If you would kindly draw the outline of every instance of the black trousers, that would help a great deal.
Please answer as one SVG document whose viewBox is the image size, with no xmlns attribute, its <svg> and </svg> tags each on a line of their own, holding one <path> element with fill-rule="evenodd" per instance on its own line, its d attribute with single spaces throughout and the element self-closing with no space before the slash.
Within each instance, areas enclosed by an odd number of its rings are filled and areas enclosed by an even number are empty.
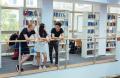
<svg viewBox="0 0 120 78">
<path fill-rule="evenodd" d="M 53 63 L 53 47 L 55 51 L 55 64 L 58 64 L 58 49 L 59 41 L 50 41 L 49 44 L 49 52 L 50 62 Z"/>
</svg>

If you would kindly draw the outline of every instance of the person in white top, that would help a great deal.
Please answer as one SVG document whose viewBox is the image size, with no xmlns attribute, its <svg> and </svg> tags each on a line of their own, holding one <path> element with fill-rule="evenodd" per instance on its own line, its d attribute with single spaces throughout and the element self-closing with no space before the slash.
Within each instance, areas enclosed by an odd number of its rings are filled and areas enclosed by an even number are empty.
<svg viewBox="0 0 120 78">
<path fill-rule="evenodd" d="M 41 68 L 41 60 L 42 54 L 44 59 L 43 64 L 43 68 L 46 68 L 47 58 L 47 49 L 48 51 L 47 47 L 48 49 L 48 44 L 49 38 L 47 33 L 45 29 L 45 24 L 41 23 L 39 27 L 39 29 L 37 35 L 38 38 L 37 38 L 39 42 L 38 41 L 35 45 L 35 49 L 37 53 L 36 59 L 37 61 L 37 63 L 39 67 L 40 70 Z"/>
</svg>

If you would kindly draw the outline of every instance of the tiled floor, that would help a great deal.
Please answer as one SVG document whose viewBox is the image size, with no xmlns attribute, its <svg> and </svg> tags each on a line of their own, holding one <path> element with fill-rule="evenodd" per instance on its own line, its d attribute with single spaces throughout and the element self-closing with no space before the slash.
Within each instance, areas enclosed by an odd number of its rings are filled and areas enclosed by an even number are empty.
<svg viewBox="0 0 120 78">
<path fill-rule="evenodd" d="M 15 67 L 18 62 L 19 61 L 13 60 L 12 61 L 10 56 L 8 56 L 4 57 L 6 56 L 2 57 L 2 68 L 0 70 L 0 74 L 1 74 L 5 73 L 3 74 L 8 73 L 16 72 L 16 68 Z M 75 54 L 70 54 L 70 57 L 68 62 L 66 63 L 70 64 L 77 64 L 87 62 L 93 61 L 94 59 L 95 58 L 83 58 L 79 56 L 81 55 Z M 102 60 L 114 58 L 114 56 L 100 56 L 96 58 L 96 60 Z M 25 70 L 31 70 L 39 68 L 36 66 L 30 65 L 26 65 L 24 66 Z M 64 65 L 65 63 L 66 62 L 60 62 L 60 65 Z M 48 64 L 49 64 L 49 63 L 48 62 Z"/>
</svg>

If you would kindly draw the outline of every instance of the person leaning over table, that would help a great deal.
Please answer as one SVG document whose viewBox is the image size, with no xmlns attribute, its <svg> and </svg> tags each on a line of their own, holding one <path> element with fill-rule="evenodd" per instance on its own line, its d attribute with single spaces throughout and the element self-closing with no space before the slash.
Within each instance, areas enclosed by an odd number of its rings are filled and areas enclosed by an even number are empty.
<svg viewBox="0 0 120 78">
<path fill-rule="evenodd" d="M 59 41 L 56 39 L 64 39 L 64 32 L 62 28 L 61 29 L 62 24 L 60 22 L 56 22 L 55 25 L 55 26 L 56 27 L 52 28 L 51 33 L 51 40 L 53 40 L 49 42 L 49 51 L 50 63 L 53 64 L 53 47 L 55 51 L 55 66 L 59 65 L 58 64 L 58 51 Z"/>
<path fill-rule="evenodd" d="M 18 71 L 20 71 L 18 70 L 23 71 L 22 64 L 29 59 L 30 55 L 29 47 L 28 46 L 28 42 L 31 41 L 30 36 L 33 34 L 35 34 L 34 28 L 33 24 L 29 24 L 28 27 L 23 29 L 20 34 L 18 38 L 18 40 L 27 40 L 27 42 L 22 42 L 17 43 L 16 48 L 17 46 L 18 51 L 19 49 L 19 43 L 20 43 L 21 51 L 22 59 L 20 61 L 21 69 L 19 69 L 19 65 L 16 65 L 16 70 Z"/>
</svg>

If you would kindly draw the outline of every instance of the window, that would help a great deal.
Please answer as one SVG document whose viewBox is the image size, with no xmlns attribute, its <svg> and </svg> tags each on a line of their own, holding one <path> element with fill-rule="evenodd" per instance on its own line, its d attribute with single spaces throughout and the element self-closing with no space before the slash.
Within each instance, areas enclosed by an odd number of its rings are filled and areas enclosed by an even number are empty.
<svg viewBox="0 0 120 78">
<path fill-rule="evenodd" d="M 59 10 L 67 10 L 72 11 L 72 3 L 68 3 L 60 2 L 53 2 L 53 8 Z"/>
<path fill-rule="evenodd" d="M 30 7 L 37 8 L 37 0 L 26 0 L 26 7 Z"/>
<path fill-rule="evenodd" d="M 23 7 L 24 5 L 24 0 L 1 0 L 1 4 L 2 6 L 13 7 Z M 33 7 L 37 8 L 37 0 L 26 0 L 26 6 L 29 7 Z"/>
<path fill-rule="evenodd" d="M 19 27 L 19 7 L 24 7 L 24 2 L 25 0 L 0 0 L 0 5 L 2 5 L 2 7 L 6 7 L 7 8 L 2 8 L 1 11 L 1 20 L 2 18 L 1 23 L 1 31 L 2 31 L 1 35 L 0 40 L 4 40 L 9 39 L 9 36 L 16 31 L 19 31 L 20 27 Z M 26 0 L 26 8 L 27 7 L 33 8 L 37 8 L 37 0 Z M 12 8 L 13 7 L 17 7 L 18 9 L 16 9 Z M 11 7 L 10 10 L 9 7 Z"/>
<path fill-rule="evenodd" d="M 11 34 L 1 34 L 0 39 L 1 40 L 3 41 L 8 40 Z"/>
<path fill-rule="evenodd" d="M 75 11 L 86 12 L 92 12 L 92 5 L 90 4 L 75 4 Z"/>
<path fill-rule="evenodd" d="M 12 0 L 12 3 L 15 4 L 17 3 L 17 0 Z"/>
<path fill-rule="evenodd" d="M 4 40 L 9 39 L 10 34 L 11 34 L 16 31 L 19 31 L 19 11 L 18 10 L 8 9 L 2 9 L 1 12 L 1 26 L 2 24 L 1 29 L 2 33 L 0 37 L 0 40 Z M 4 33 L 3 34 L 3 32 L 4 32 Z"/>
<path fill-rule="evenodd" d="M 2 20 L 1 19 L 2 23 L 1 21 L 2 25 L 1 30 L 4 31 L 18 31 L 19 29 L 19 11 L 17 10 L 6 9 L 2 9 L 1 13 L 2 11 L 1 15 L 3 16 L 1 16 Z"/>
<path fill-rule="evenodd" d="M 13 7 L 22 7 L 24 3 L 23 1 L 25 0 L 1 0 L 1 4 L 2 6 Z"/>
<path fill-rule="evenodd" d="M 109 9 L 110 13 L 119 13 L 120 15 L 120 8 L 118 7 L 110 7 Z"/>
</svg>

